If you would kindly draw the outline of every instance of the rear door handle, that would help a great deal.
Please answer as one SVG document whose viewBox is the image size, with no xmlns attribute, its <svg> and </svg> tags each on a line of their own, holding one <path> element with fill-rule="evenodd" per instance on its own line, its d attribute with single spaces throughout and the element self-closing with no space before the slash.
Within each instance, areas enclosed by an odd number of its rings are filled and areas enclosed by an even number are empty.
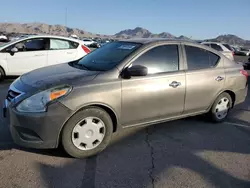
<svg viewBox="0 0 250 188">
<path fill-rule="evenodd" d="M 181 83 L 176 81 L 174 81 L 168 85 L 171 87 L 176 88 L 181 85 Z"/>
<path fill-rule="evenodd" d="M 215 80 L 219 82 L 225 79 L 223 78 L 225 77 L 218 76 Z"/>
<path fill-rule="evenodd" d="M 67 54 L 73 54 L 73 52 L 67 52 Z"/>
<path fill-rule="evenodd" d="M 34 56 L 45 56 L 45 54 L 37 54 Z"/>
</svg>

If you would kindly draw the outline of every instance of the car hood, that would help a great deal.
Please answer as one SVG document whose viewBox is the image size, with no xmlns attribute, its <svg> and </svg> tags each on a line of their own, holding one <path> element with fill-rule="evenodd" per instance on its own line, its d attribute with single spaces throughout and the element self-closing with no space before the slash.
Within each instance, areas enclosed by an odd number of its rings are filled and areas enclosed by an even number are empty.
<svg viewBox="0 0 250 188">
<path fill-rule="evenodd" d="M 75 81 L 81 80 L 86 81 L 94 79 L 95 77 L 99 72 L 97 71 L 90 71 L 76 68 L 71 66 L 67 63 L 56 65 L 55 65 L 37 69 L 33 71 L 29 72 L 25 74 L 20 77 L 20 81 L 24 84 L 22 85 L 31 86 L 32 88 L 36 88 L 40 90 L 41 90 L 53 87 L 59 85 L 67 84 L 72 85 L 73 85 L 77 82 Z"/>
</svg>

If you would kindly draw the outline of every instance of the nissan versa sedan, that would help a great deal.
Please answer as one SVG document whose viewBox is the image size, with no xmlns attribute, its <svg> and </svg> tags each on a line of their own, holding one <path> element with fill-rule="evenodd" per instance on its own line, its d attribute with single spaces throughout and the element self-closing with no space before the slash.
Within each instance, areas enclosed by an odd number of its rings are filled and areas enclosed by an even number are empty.
<svg viewBox="0 0 250 188">
<path fill-rule="evenodd" d="M 17 144 L 27 147 L 36 148 L 56 148 L 61 143 L 67 153 L 72 156 L 78 158 L 88 157 L 96 154 L 107 148 L 113 133 L 131 127 L 142 126 L 203 114 L 207 114 L 213 122 L 221 122 L 226 118 L 230 109 L 245 100 L 247 93 L 247 73 L 242 66 L 230 60 L 219 52 L 207 46 L 186 41 L 159 39 L 138 39 L 112 42 L 90 53 L 79 60 L 38 69 L 22 75 L 11 84 L 5 101 L 4 112 L 10 119 L 10 128 L 13 139 Z"/>
</svg>

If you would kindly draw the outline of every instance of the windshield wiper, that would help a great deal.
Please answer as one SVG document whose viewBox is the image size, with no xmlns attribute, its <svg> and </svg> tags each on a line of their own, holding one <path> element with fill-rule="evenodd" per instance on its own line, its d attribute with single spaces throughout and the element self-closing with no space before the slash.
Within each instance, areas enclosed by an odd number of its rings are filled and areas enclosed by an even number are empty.
<svg viewBox="0 0 250 188">
<path fill-rule="evenodd" d="M 87 70 L 90 70 L 88 67 L 82 64 L 79 64 L 79 61 L 72 61 L 74 62 L 70 62 L 69 64 L 74 67 L 78 68 L 82 68 L 82 67 Z"/>
<path fill-rule="evenodd" d="M 77 63 L 80 67 L 84 67 L 85 69 L 90 70 L 88 67 L 82 64 Z"/>
</svg>

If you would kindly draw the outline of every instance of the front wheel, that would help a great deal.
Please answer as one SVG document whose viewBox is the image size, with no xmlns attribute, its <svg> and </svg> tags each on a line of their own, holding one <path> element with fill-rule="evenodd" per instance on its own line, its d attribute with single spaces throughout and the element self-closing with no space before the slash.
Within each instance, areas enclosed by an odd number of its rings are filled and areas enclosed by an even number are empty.
<svg viewBox="0 0 250 188">
<path fill-rule="evenodd" d="M 232 100 L 231 96 L 227 93 L 223 93 L 219 95 L 215 101 L 211 109 L 210 114 L 211 117 L 214 122 L 221 122 L 225 120 L 231 107 L 232 107 Z"/>
<path fill-rule="evenodd" d="M 5 77 L 5 74 L 2 68 L 0 66 L 0 81 L 3 81 Z"/>
<path fill-rule="evenodd" d="M 92 156 L 97 154 L 106 148 L 110 142 L 113 131 L 113 126 L 112 121 L 108 113 L 100 108 L 95 107 L 91 107 L 78 112 L 66 123 L 66 124 L 63 130 L 62 135 L 62 144 L 66 152 L 73 157 L 78 158 L 83 158 Z"/>
</svg>

